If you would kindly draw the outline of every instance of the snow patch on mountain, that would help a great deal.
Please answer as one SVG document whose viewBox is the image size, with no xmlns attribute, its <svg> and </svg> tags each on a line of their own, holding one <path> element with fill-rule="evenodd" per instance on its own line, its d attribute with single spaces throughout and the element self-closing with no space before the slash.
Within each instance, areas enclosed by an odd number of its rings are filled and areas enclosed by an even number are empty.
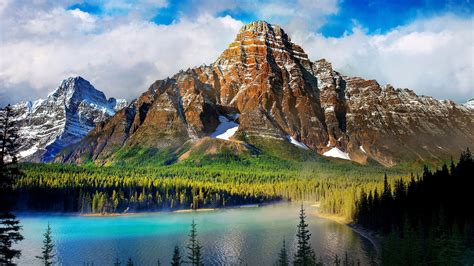
<svg viewBox="0 0 474 266">
<path fill-rule="evenodd" d="M 348 153 L 342 151 L 336 147 L 334 147 L 328 151 L 322 154 L 327 157 L 331 157 L 343 159 L 347 160 L 351 160 Z"/>
<path fill-rule="evenodd" d="M 474 109 L 474 98 L 472 99 L 471 99 L 465 103 L 463 105 L 468 108 L 470 109 Z"/>
<path fill-rule="evenodd" d="M 228 140 L 235 134 L 238 129 L 239 125 L 235 122 L 228 119 L 227 117 L 223 116 L 219 116 L 219 119 L 220 123 L 216 129 L 210 136 L 212 138 L 216 138 L 221 139 Z M 238 116 L 235 117 L 238 118 Z"/>
<path fill-rule="evenodd" d="M 287 136 L 287 140 L 292 144 L 300 148 L 307 150 L 309 149 L 305 144 L 299 141 L 298 141 L 292 137 L 291 136 Z"/>
</svg>

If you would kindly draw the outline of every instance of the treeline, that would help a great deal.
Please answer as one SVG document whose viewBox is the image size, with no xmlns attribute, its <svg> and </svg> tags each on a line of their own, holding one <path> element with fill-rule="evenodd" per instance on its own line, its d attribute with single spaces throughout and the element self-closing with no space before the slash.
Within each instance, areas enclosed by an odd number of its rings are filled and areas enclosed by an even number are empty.
<svg viewBox="0 0 474 266">
<path fill-rule="evenodd" d="M 239 169 L 225 169 L 221 172 L 207 169 L 158 168 L 153 171 L 149 169 L 140 169 L 128 170 L 123 168 L 40 164 L 26 164 L 22 166 L 23 175 L 16 180 L 15 192 L 17 197 L 17 210 L 57 211 L 95 213 L 173 209 L 204 208 L 212 208 L 246 204 L 254 204 L 279 200 L 297 200 L 320 201 L 323 209 L 329 212 L 352 216 L 355 212 L 355 203 L 359 189 L 376 187 L 380 182 L 369 177 L 351 178 L 340 177 L 326 178 L 290 177 L 290 171 L 280 173 Z"/>
<path fill-rule="evenodd" d="M 386 265 L 398 265 L 404 263 L 410 265 L 455 265 L 472 264 L 474 260 L 474 209 L 472 205 L 473 201 L 474 177 L 474 162 L 471 154 L 468 150 L 462 153 L 458 163 L 451 162 L 450 166 L 443 165 L 441 169 L 434 172 L 425 167 L 422 177 L 414 178 L 413 175 L 409 181 L 397 180 L 392 187 L 385 179 L 383 190 L 362 191 L 357 206 L 355 221 L 364 227 L 382 235 L 382 262 Z"/>
</svg>

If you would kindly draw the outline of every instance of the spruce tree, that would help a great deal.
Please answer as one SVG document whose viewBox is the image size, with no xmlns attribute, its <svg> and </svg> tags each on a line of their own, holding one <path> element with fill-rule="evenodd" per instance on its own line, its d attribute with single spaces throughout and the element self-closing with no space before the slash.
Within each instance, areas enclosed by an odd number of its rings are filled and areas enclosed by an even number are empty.
<svg viewBox="0 0 474 266">
<path fill-rule="evenodd" d="M 44 237 L 42 251 L 40 256 L 36 256 L 36 258 L 40 259 L 42 261 L 42 265 L 49 266 L 53 264 L 55 255 L 54 249 L 55 247 L 52 237 L 52 233 L 51 228 L 49 223 L 48 223 L 46 231 L 43 235 Z"/>
<path fill-rule="evenodd" d="M 23 236 L 20 234 L 21 226 L 15 215 L 11 213 L 14 204 L 12 198 L 13 191 L 12 187 L 15 176 L 19 175 L 16 156 L 17 140 L 16 128 L 13 119 L 13 112 L 11 107 L 7 106 L 6 108 L 0 109 L 0 265 L 13 265 L 13 259 L 21 256 L 21 251 L 11 247 L 23 239 Z"/>
<path fill-rule="evenodd" d="M 173 256 L 172 258 L 171 265 L 174 266 L 179 266 L 183 264 L 182 259 L 180 254 L 180 250 L 178 246 L 176 245 L 174 248 Z"/>
<path fill-rule="evenodd" d="M 280 266 L 288 266 L 289 264 L 289 260 L 286 248 L 285 240 L 283 240 L 283 245 L 278 256 L 278 260 L 277 265 Z"/>
<path fill-rule="evenodd" d="M 294 265 L 303 266 L 314 265 L 316 264 L 315 259 L 315 254 L 311 247 L 310 240 L 311 235 L 308 228 L 308 224 L 306 222 L 306 218 L 305 211 L 302 203 L 299 217 L 300 221 L 297 227 L 297 249 L 296 253 L 294 257 Z"/>
<path fill-rule="evenodd" d="M 197 232 L 196 225 L 194 219 L 192 220 L 191 229 L 189 235 L 188 234 L 189 238 L 187 247 L 188 253 L 187 257 L 188 259 L 188 263 L 195 266 L 199 266 L 203 265 L 202 256 L 202 247 L 197 239 Z"/>
</svg>

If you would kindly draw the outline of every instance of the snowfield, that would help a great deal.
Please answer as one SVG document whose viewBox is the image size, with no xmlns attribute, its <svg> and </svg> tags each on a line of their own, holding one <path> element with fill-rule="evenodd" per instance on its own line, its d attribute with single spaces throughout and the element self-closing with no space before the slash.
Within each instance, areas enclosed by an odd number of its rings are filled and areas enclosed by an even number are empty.
<svg viewBox="0 0 474 266">
<path fill-rule="evenodd" d="M 219 119 L 220 123 L 216 129 L 210 136 L 212 138 L 216 138 L 221 139 L 228 140 L 235 134 L 238 129 L 239 125 L 235 122 L 230 120 L 224 116 L 219 116 Z"/>
<path fill-rule="evenodd" d="M 347 160 L 351 160 L 348 153 L 342 151 L 336 147 L 333 147 L 332 149 L 322 154 L 325 155 L 323 156 L 338 158 Z"/>
</svg>

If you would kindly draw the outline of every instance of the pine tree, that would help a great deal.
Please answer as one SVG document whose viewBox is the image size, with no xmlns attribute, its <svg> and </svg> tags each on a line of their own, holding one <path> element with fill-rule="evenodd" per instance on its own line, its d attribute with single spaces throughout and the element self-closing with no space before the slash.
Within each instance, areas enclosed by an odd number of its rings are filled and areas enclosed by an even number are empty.
<svg viewBox="0 0 474 266">
<path fill-rule="evenodd" d="M 114 266 L 120 266 L 121 264 L 121 263 L 118 257 L 117 257 L 114 263 Z"/>
<path fill-rule="evenodd" d="M 306 218 L 305 211 L 302 203 L 299 217 L 300 221 L 297 227 L 297 236 L 296 234 L 298 240 L 296 253 L 294 257 L 294 265 L 305 266 L 312 265 L 316 264 L 315 259 L 315 254 L 311 247 L 310 240 L 311 235 L 308 229 L 308 225 L 305 220 Z"/>
<path fill-rule="evenodd" d="M 52 233 L 51 228 L 49 223 L 48 223 L 46 231 L 43 235 L 44 237 L 42 251 L 41 256 L 35 256 L 42 261 L 42 265 L 49 266 L 53 264 L 54 259 L 55 255 L 54 250 L 55 246 L 52 237 Z"/>
<path fill-rule="evenodd" d="M 202 247 L 197 239 L 197 232 L 196 225 L 193 218 L 193 220 L 191 226 L 188 243 L 187 247 L 188 251 L 188 263 L 195 266 L 199 266 L 203 265 L 201 250 L 202 250 Z"/>
<path fill-rule="evenodd" d="M 173 256 L 172 258 L 171 265 L 174 266 L 179 266 L 183 264 L 182 259 L 180 254 L 180 250 L 178 246 L 176 245 L 174 248 Z"/>
<path fill-rule="evenodd" d="M 129 266 L 133 266 L 134 264 L 131 258 L 129 258 L 126 265 Z"/>
<path fill-rule="evenodd" d="M 285 240 L 283 240 L 283 245 L 278 256 L 279 257 L 278 260 L 277 265 L 280 266 L 288 266 L 289 264 L 289 260 L 286 248 Z"/>
<path fill-rule="evenodd" d="M 13 259 L 21 256 L 21 251 L 11 247 L 23 239 L 23 237 L 20 233 L 21 227 L 19 222 L 11 212 L 14 204 L 12 200 L 12 186 L 15 176 L 20 175 L 17 166 L 16 154 L 17 142 L 16 144 L 17 137 L 15 125 L 13 119 L 13 112 L 10 106 L 5 107 L 7 108 L 0 109 L 0 265 L 9 265 L 13 264 Z"/>
</svg>

